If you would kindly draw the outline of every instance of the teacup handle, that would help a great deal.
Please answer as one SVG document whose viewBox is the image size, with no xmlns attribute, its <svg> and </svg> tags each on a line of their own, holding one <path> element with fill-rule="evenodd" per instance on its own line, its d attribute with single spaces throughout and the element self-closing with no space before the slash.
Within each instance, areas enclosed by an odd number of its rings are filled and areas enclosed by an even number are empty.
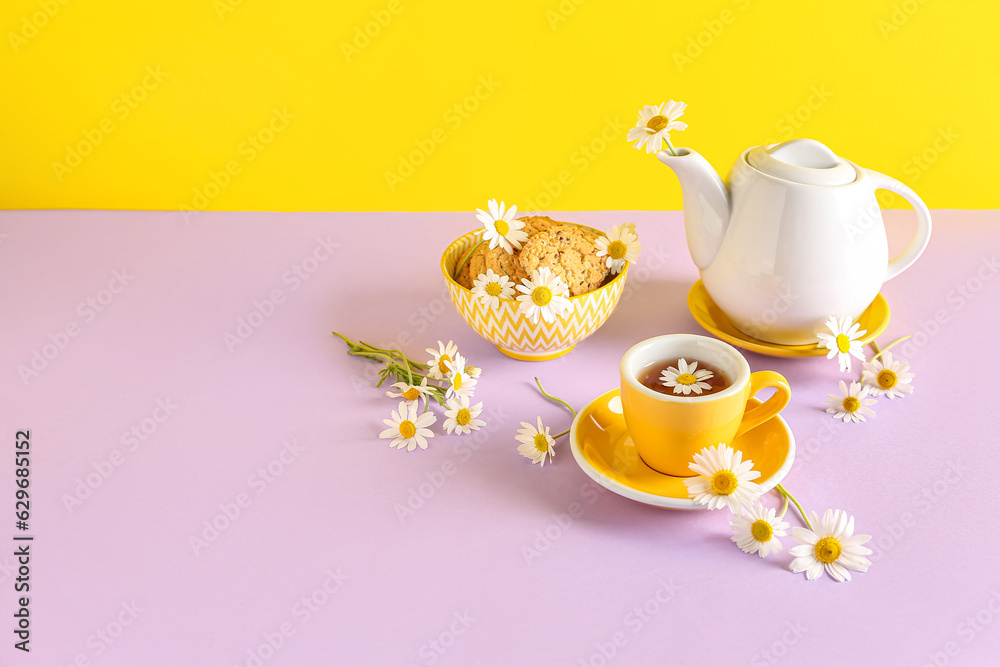
<svg viewBox="0 0 1000 667">
<path fill-rule="evenodd" d="M 749 398 L 765 388 L 775 388 L 775 392 L 767 401 L 746 411 L 740 424 L 737 434 L 738 436 L 774 417 L 786 407 L 790 400 L 791 392 L 788 382 L 784 376 L 774 371 L 759 371 L 751 374 L 749 382 Z"/>
<path fill-rule="evenodd" d="M 906 199 L 915 209 L 918 219 L 918 226 L 916 235 L 906 249 L 897 256 L 889 261 L 886 282 L 904 271 L 917 260 L 925 249 L 929 241 L 932 225 L 929 210 L 925 204 L 914 191 L 904 184 L 886 175 L 870 170 L 866 170 L 873 181 L 876 189 L 885 189 L 900 195 Z"/>
</svg>

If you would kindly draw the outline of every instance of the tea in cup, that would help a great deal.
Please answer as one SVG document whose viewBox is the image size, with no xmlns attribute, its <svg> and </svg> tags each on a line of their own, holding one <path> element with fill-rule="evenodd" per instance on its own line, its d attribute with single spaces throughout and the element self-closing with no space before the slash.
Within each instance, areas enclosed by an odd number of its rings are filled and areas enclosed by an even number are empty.
<svg viewBox="0 0 1000 667">
<path fill-rule="evenodd" d="M 687 466 L 703 448 L 725 443 L 732 445 L 735 438 L 777 415 L 789 402 L 790 390 L 787 380 L 779 373 L 772 371 L 751 372 L 748 362 L 735 348 L 714 338 L 688 334 L 671 334 L 648 339 L 633 346 L 623 357 L 620 365 L 622 406 L 629 434 L 644 462 L 653 469 L 672 476 L 689 477 L 694 474 Z M 762 404 L 747 409 L 748 400 L 761 390 L 770 387 L 776 392 Z"/>
</svg>

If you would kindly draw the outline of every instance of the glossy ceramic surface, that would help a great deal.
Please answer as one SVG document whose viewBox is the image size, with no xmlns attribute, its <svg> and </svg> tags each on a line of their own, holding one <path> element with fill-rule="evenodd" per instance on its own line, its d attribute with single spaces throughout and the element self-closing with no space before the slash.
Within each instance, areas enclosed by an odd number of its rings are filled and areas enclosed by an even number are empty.
<svg viewBox="0 0 1000 667">
<path fill-rule="evenodd" d="M 607 319 L 616 307 L 624 286 L 629 267 L 627 262 L 621 273 L 595 291 L 569 298 L 574 307 L 571 312 L 550 323 L 541 319 L 535 324 L 518 313 L 518 302 L 514 299 L 501 299 L 498 309 L 487 307 L 474 296 L 470 290 L 457 283 L 452 277 L 453 271 L 464 256 L 481 238 L 482 229 L 461 237 L 448 246 L 441 259 L 441 269 L 447 283 L 451 301 L 465 321 L 480 335 L 494 344 L 503 354 L 519 360 L 538 361 L 553 359 L 569 353 L 577 343 L 594 333 Z M 599 230 L 576 225 L 602 235 Z"/>
<path fill-rule="evenodd" d="M 615 388 L 599 396 L 578 413 L 571 427 L 570 444 L 574 458 L 586 474 L 604 487 L 620 495 L 645 504 L 672 509 L 705 509 L 704 505 L 696 505 L 688 496 L 684 478 L 659 473 L 645 464 L 631 439 L 623 416 L 619 389 Z M 744 459 L 750 459 L 761 474 L 757 481 L 765 491 L 770 490 L 784 479 L 793 464 L 795 453 L 794 437 L 783 418 L 777 416 L 736 438 L 731 445 L 744 453 Z M 757 399 L 751 399 L 751 405 L 759 405 Z"/>
<path fill-rule="evenodd" d="M 818 347 L 816 343 L 801 345 L 781 345 L 752 338 L 737 329 L 723 312 L 712 300 L 700 279 L 690 288 L 687 300 L 689 309 L 696 321 L 709 332 L 728 343 L 746 350 L 774 357 L 792 358 L 826 356 L 828 349 Z M 883 333 L 890 321 L 890 310 L 887 300 L 880 293 L 871 304 L 856 320 L 867 333 L 860 339 L 863 344 L 867 344 Z"/>
<path fill-rule="evenodd" d="M 686 476 L 690 474 L 688 464 L 703 448 L 731 442 L 739 435 L 772 418 L 787 406 L 791 393 L 787 380 L 777 372 L 764 370 L 752 373 L 746 359 L 732 346 L 715 338 L 688 334 L 670 334 L 642 340 L 627 351 L 620 362 L 620 393 L 624 417 L 631 436 L 643 461 L 654 470 L 669 475 Z M 675 357 L 710 365 L 725 374 L 731 384 L 723 389 L 702 395 L 685 395 L 665 394 L 646 387 L 638 379 L 650 365 Z M 776 392 L 763 404 L 748 410 L 748 400 L 764 388 L 773 388 Z"/>
<path fill-rule="evenodd" d="M 911 189 L 890 177 L 860 167 L 837 156 L 817 141 L 803 139 L 745 150 L 734 163 L 726 186 L 704 158 L 685 148 L 676 156 L 661 151 L 658 158 L 677 173 L 683 190 L 687 242 L 708 294 L 743 337 L 786 346 L 816 344 L 816 334 L 831 315 L 857 319 L 876 297 L 883 283 L 904 271 L 922 254 L 931 234 L 929 210 Z M 904 196 L 916 209 L 918 222 L 916 237 L 898 257 L 891 259 L 880 209 L 874 192 L 884 188 Z"/>
</svg>

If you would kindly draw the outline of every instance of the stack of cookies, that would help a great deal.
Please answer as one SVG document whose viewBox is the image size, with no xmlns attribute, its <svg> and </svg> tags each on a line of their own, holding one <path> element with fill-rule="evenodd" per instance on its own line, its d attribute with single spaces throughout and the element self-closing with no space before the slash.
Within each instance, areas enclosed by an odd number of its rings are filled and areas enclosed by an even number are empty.
<svg viewBox="0 0 1000 667">
<path fill-rule="evenodd" d="M 458 283 L 471 290 L 473 286 L 473 280 L 491 268 L 498 275 L 506 276 L 518 286 L 522 279 L 529 278 L 534 270 L 547 266 L 568 285 L 570 296 L 579 296 L 602 286 L 608 277 L 609 271 L 604 257 L 597 257 L 596 241 L 598 236 L 592 231 L 554 220 L 542 215 L 517 218 L 524 223 L 523 231 L 528 234 L 528 239 L 515 254 L 508 254 L 501 246 L 491 249 L 485 244 L 478 248 L 463 268 L 457 279 Z"/>
</svg>

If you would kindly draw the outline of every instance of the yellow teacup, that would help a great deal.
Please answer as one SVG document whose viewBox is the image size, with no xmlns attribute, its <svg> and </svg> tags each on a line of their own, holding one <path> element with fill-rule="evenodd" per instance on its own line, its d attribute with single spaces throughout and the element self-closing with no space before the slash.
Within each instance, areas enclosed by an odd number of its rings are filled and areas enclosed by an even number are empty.
<svg viewBox="0 0 1000 667">
<path fill-rule="evenodd" d="M 685 477 L 694 476 L 688 465 L 701 449 L 721 443 L 733 444 L 735 438 L 777 415 L 789 402 L 790 390 L 787 380 L 779 373 L 772 371 L 751 372 L 748 362 L 735 348 L 714 338 L 687 334 L 671 334 L 644 340 L 627 351 L 621 362 L 621 397 L 626 425 L 643 461 L 653 469 L 669 475 Z M 680 395 L 659 393 L 641 384 L 639 378 L 649 366 L 678 358 L 706 363 L 723 371 L 732 384 L 723 390 L 703 395 Z M 759 391 L 768 387 L 776 389 L 774 395 L 757 407 L 747 410 L 747 401 Z"/>
</svg>

